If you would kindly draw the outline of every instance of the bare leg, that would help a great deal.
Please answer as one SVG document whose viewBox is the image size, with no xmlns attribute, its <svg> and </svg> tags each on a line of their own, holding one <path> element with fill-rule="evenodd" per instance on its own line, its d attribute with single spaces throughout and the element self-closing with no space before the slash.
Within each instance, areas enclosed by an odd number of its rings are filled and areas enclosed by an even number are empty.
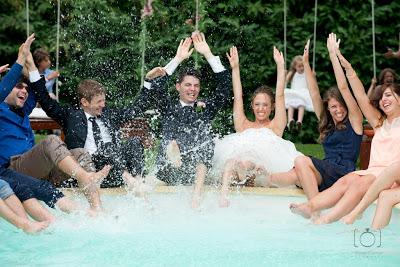
<svg viewBox="0 0 400 267">
<path fill-rule="evenodd" d="M 380 193 L 374 217 L 372 224 L 372 228 L 375 229 L 381 229 L 388 225 L 390 221 L 392 212 L 393 206 L 400 202 L 400 187 L 396 187 L 391 189 L 385 190 Z"/>
<path fill-rule="evenodd" d="M 300 156 L 295 159 L 295 168 L 300 184 L 304 191 L 307 197 L 307 199 L 311 199 L 319 193 L 318 189 L 318 185 L 320 185 L 322 181 L 321 175 L 317 170 L 313 164 L 310 158 L 306 156 Z"/>
<path fill-rule="evenodd" d="M 66 197 L 62 197 L 57 201 L 55 205 L 62 211 L 67 213 L 71 213 L 77 211 L 81 209 L 80 205 L 76 202 L 73 201 Z"/>
<path fill-rule="evenodd" d="M 291 123 L 289 122 L 295 119 L 293 119 L 294 115 L 294 109 L 293 107 L 289 107 L 288 110 L 288 123 Z"/>
<path fill-rule="evenodd" d="M 400 164 L 396 163 L 391 165 L 385 169 L 373 183 L 368 190 L 365 195 L 357 206 L 348 215 L 343 218 L 343 222 L 347 224 L 352 224 L 365 210 L 372 202 L 378 198 L 379 194 L 382 190 L 388 189 L 392 186 L 394 182 L 399 181 L 400 183 L 400 176 L 399 178 L 400 168 Z"/>
<path fill-rule="evenodd" d="M 196 175 L 194 189 L 192 201 L 192 203 L 191 205 L 193 209 L 197 209 L 199 207 L 200 203 L 201 194 L 203 187 L 207 171 L 207 167 L 202 163 L 201 163 L 197 165 L 196 170 Z"/>
<path fill-rule="evenodd" d="M 146 200 L 145 193 L 145 186 L 143 182 L 143 178 L 139 175 L 138 175 L 134 177 L 126 170 L 125 170 L 122 175 L 122 177 L 128 189 L 129 190 L 133 191 L 133 192 L 136 196 L 145 198 Z"/>
<path fill-rule="evenodd" d="M 345 193 L 354 178 L 359 176 L 354 174 L 349 174 L 339 179 L 332 187 L 331 187 L 319 193 L 314 197 L 306 203 L 298 204 L 291 204 L 290 207 L 291 211 L 304 217 L 305 218 L 310 218 L 313 213 L 319 211 L 323 209 L 329 208 L 335 205 Z"/>
<path fill-rule="evenodd" d="M 353 181 L 342 197 L 334 207 L 325 215 L 316 220 L 314 224 L 324 224 L 333 222 L 338 220 L 351 211 L 359 202 L 367 191 L 369 187 L 373 182 L 376 177 L 371 175 L 367 175 L 358 178 Z"/>
<path fill-rule="evenodd" d="M 270 183 L 277 186 L 282 187 L 288 186 L 296 184 L 296 185 L 300 185 L 298 177 L 295 169 L 294 168 L 287 172 L 275 173 L 271 174 L 270 179 Z"/>
<path fill-rule="evenodd" d="M 182 166 L 182 163 L 180 150 L 176 140 L 172 140 L 167 146 L 166 149 L 166 156 L 167 158 L 175 168 L 178 168 Z"/>
<path fill-rule="evenodd" d="M 102 206 L 98 190 L 98 186 L 101 182 L 108 174 L 111 168 L 108 164 L 101 170 L 98 172 L 88 172 L 82 168 L 78 162 L 71 156 L 67 156 L 58 163 L 58 166 L 63 172 L 76 178 L 80 186 L 83 190 L 84 195 L 88 199 L 91 209 L 96 210 L 101 210 Z"/>
<path fill-rule="evenodd" d="M 298 117 L 297 122 L 298 122 L 302 123 L 304 115 L 305 110 L 304 106 L 300 106 L 298 109 Z"/>
<path fill-rule="evenodd" d="M 230 203 L 227 196 L 228 196 L 229 192 L 229 186 L 231 183 L 232 178 L 234 174 L 234 170 L 235 160 L 230 159 L 226 162 L 224 166 L 224 172 L 223 170 L 222 180 L 221 193 L 219 201 L 219 206 L 222 207 L 227 207 L 231 204 Z"/>
<path fill-rule="evenodd" d="M 45 208 L 39 203 L 37 199 L 32 198 L 27 200 L 22 203 L 25 209 L 30 215 L 33 218 L 38 221 L 44 221 L 53 222 L 56 220 L 54 216 Z"/>
<path fill-rule="evenodd" d="M 44 229 L 48 226 L 49 222 L 46 221 L 42 222 L 34 222 L 25 217 L 21 217 L 19 216 L 15 213 L 13 211 L 7 204 L 4 200 L 0 199 L 0 216 L 2 217 L 15 226 L 23 230 L 28 233 L 33 233 L 38 232 Z"/>
<path fill-rule="evenodd" d="M 6 199 L 5 200 L 6 203 L 12 211 L 20 217 L 27 218 L 28 220 L 28 218 L 27 214 L 21 202 L 15 195 L 11 195 Z"/>
</svg>

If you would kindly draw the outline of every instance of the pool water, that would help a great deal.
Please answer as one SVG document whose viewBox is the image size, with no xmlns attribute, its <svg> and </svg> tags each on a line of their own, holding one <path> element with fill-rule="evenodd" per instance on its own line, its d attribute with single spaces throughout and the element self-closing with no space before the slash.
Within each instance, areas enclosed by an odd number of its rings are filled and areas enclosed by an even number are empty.
<svg viewBox="0 0 400 267">
<path fill-rule="evenodd" d="M 4 222 L 0 221 L 0 266 L 400 266 L 400 212 L 395 211 L 390 225 L 381 232 L 379 241 L 379 232 L 365 233 L 365 227 L 369 227 L 373 214 L 373 207 L 367 210 L 362 220 L 349 227 L 339 222 L 330 225 L 314 226 L 307 220 L 292 214 L 288 208 L 289 202 L 303 202 L 304 198 L 234 194 L 231 198 L 231 208 L 218 208 L 217 193 L 206 193 L 201 211 L 194 211 L 189 208 L 190 191 L 185 190 L 174 194 L 154 194 L 149 197 L 151 205 L 128 195 L 118 196 L 104 196 L 103 201 L 108 213 L 100 218 L 89 218 L 81 214 L 70 215 L 60 214 L 60 219 L 47 230 L 37 235 L 27 235 Z"/>
</svg>

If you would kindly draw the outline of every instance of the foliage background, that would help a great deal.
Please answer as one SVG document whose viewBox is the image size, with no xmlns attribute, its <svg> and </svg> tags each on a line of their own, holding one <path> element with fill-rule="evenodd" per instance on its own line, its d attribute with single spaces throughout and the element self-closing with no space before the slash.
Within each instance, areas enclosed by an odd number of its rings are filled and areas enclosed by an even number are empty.
<svg viewBox="0 0 400 267">
<path fill-rule="evenodd" d="M 110 105 L 125 105 L 130 103 L 140 88 L 142 46 L 146 46 L 145 61 L 145 72 L 155 66 L 166 64 L 174 54 L 179 40 L 189 35 L 194 30 L 195 8 L 195 0 L 157 0 L 153 3 L 154 15 L 141 19 L 141 10 L 145 1 L 103 0 L 61 0 L 61 12 L 60 69 L 63 83 L 61 94 L 61 102 L 74 102 L 76 84 L 83 78 L 94 78 L 108 86 Z M 236 45 L 240 51 L 241 73 L 246 102 L 248 109 L 250 93 L 263 84 L 274 86 L 276 79 L 275 67 L 272 56 L 272 46 L 274 45 L 283 50 L 283 1 L 207 0 L 200 0 L 200 30 L 204 31 L 214 54 L 220 55 L 227 67 L 229 65 L 224 55 L 230 46 Z M 367 88 L 373 75 L 371 20 L 371 2 L 358 0 L 340 1 L 319 1 L 318 12 L 316 54 L 316 72 L 321 91 L 325 90 L 335 82 L 325 45 L 327 35 L 334 31 L 342 40 L 341 45 L 343 54 L 349 59 Z M 398 16 L 400 9 L 400 1 L 379 0 L 375 4 L 376 45 L 377 75 L 382 68 L 390 67 L 398 71 L 400 65 L 399 61 L 385 59 L 382 54 L 390 47 L 397 50 L 399 46 L 400 23 Z M 14 63 L 19 44 L 23 42 L 26 36 L 25 0 L 3 0 L 0 6 L 0 64 Z M 294 55 L 301 54 L 306 40 L 313 37 L 314 9 L 314 1 L 308 0 L 297 1 L 287 0 L 287 67 Z M 30 22 L 31 32 L 36 32 L 37 40 L 34 44 L 34 48 L 43 47 L 51 52 L 53 59 L 56 49 L 56 20 L 57 0 L 46 1 L 30 0 Z M 305 143 L 315 142 L 318 136 L 316 128 L 317 122 L 313 113 L 306 113 L 303 130 L 299 137 L 285 133 L 286 138 Z M 204 77 L 202 84 L 203 96 L 213 91 L 213 82 L 206 78 L 211 74 L 209 68 L 202 58 L 195 56 L 184 64 L 191 65 L 197 63 Z M 215 130 L 222 134 L 232 132 L 231 108 L 227 108 L 215 121 Z M 146 29 L 144 39 L 143 30 Z"/>
</svg>

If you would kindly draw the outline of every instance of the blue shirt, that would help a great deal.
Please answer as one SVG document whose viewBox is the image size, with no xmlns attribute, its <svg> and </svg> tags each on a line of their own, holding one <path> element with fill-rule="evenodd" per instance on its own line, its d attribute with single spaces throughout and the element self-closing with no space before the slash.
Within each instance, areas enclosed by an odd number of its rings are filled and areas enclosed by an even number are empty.
<svg viewBox="0 0 400 267">
<path fill-rule="evenodd" d="M 11 157 L 17 155 L 22 154 L 31 149 L 34 144 L 34 135 L 30 125 L 29 116 L 36 104 L 36 100 L 33 92 L 30 92 L 28 97 L 22 110 L 24 114 L 23 116 L 16 114 L 7 103 L 3 102 L 18 81 L 20 77 L 22 69 L 22 66 L 16 63 L 2 80 L 0 84 L 0 130 L 0 167 L 4 167 L 8 166 Z"/>
</svg>

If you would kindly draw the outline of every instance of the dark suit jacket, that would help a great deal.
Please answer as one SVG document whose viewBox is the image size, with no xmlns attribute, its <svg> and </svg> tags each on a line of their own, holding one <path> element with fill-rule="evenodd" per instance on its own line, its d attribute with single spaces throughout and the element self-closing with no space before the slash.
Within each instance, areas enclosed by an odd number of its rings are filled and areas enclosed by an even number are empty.
<svg viewBox="0 0 400 267">
<path fill-rule="evenodd" d="M 46 89 L 44 77 L 39 82 L 33 83 L 32 87 L 35 94 L 36 98 L 47 115 L 59 123 L 63 129 L 65 136 L 65 142 L 68 148 L 69 149 L 80 148 L 84 147 L 87 135 L 87 119 L 83 110 L 79 107 L 68 105 L 62 105 L 53 99 L 50 98 Z M 119 130 L 122 124 L 138 116 L 143 114 L 143 110 L 147 107 L 147 102 L 140 102 L 140 97 L 132 107 L 120 108 L 104 108 L 101 118 L 105 125 L 107 127 L 114 142 L 119 142 Z M 142 90 L 142 98 L 148 98 L 144 95 L 149 91 Z"/>
<path fill-rule="evenodd" d="M 165 153 L 163 150 L 169 141 L 175 139 L 179 145 L 180 149 L 183 153 L 196 150 L 202 152 L 196 148 L 207 142 L 212 142 L 212 138 L 211 125 L 212 121 L 219 111 L 230 102 L 232 97 L 231 78 L 229 71 L 225 70 L 214 74 L 217 83 L 217 87 L 215 91 L 209 98 L 205 99 L 206 107 L 199 111 L 198 108 L 182 107 L 178 99 L 171 99 L 165 87 L 168 77 L 166 76 L 155 79 L 152 84 L 152 89 L 156 96 L 157 100 L 155 105 L 161 113 L 162 127 L 162 137 L 161 148 L 158 161 L 162 161 Z"/>
</svg>

